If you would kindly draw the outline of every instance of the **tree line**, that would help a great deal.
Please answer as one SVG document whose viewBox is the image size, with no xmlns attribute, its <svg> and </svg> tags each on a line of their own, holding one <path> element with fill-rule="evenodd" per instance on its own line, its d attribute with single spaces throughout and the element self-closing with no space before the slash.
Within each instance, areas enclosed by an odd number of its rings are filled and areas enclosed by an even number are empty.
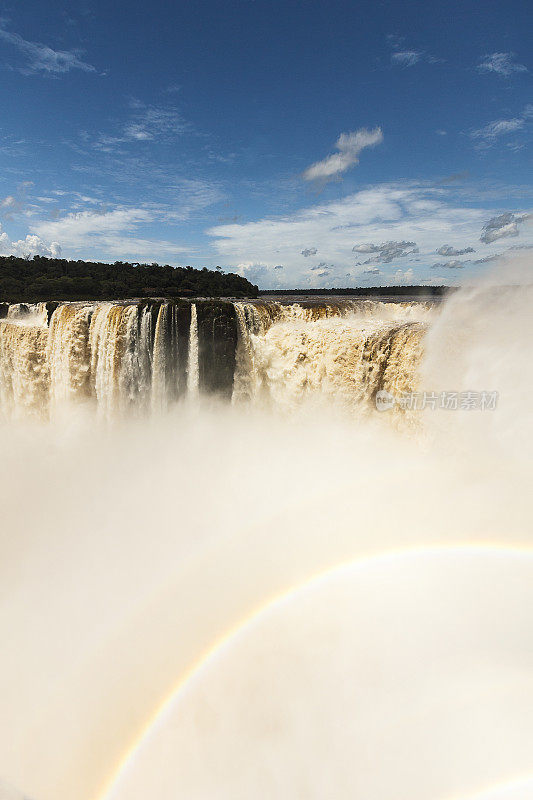
<svg viewBox="0 0 533 800">
<path fill-rule="evenodd" d="M 76 300 L 123 299 L 149 297 L 222 297 L 253 298 L 258 296 L 258 288 L 240 275 L 205 268 L 175 267 L 167 265 L 134 263 L 118 261 L 112 264 L 80 260 L 75 261 L 38 256 L 28 259 L 12 256 L 0 256 L 0 302 L 36 302 L 48 300 Z"/>
</svg>

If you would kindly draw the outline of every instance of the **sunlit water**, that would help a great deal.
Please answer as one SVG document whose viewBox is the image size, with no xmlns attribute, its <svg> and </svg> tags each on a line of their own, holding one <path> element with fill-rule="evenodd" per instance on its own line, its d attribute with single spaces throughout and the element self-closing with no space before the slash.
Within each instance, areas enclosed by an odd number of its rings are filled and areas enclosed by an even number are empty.
<svg viewBox="0 0 533 800">
<path fill-rule="evenodd" d="M 525 284 L 513 289 L 486 287 L 460 293 L 439 308 L 414 303 L 304 306 L 235 303 L 235 350 L 225 320 L 199 302 L 181 309 L 171 304 L 66 304 L 52 313 L 40 306 L 0 322 L 1 487 L 1 658 L 0 776 L 33 800 L 124 800 L 214 798 L 358 798 L 365 800 L 523 800 L 530 797 L 533 774 L 533 566 L 530 505 L 532 416 L 530 358 L 532 289 Z M 416 391 L 498 391 L 496 410 L 376 412 L 375 393 Z M 213 353 L 222 332 L 229 345 Z M 1 798 L 17 797 L 15 789 L 4 789 Z M 230 365 L 222 374 L 213 363 Z"/>
</svg>

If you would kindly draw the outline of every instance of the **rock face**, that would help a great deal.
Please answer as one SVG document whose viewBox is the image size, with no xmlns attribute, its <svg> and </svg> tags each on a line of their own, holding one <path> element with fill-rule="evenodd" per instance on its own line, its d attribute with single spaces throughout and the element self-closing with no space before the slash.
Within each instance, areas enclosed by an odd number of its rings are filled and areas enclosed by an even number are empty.
<svg viewBox="0 0 533 800">
<path fill-rule="evenodd" d="M 201 392 L 215 393 L 230 399 L 232 393 L 235 367 L 235 357 L 238 337 L 237 320 L 233 303 L 225 301 L 202 301 L 197 303 L 199 355 L 199 376 L 200 388 Z"/>
<path fill-rule="evenodd" d="M 58 301 L 48 301 L 46 304 L 47 317 L 48 323 L 49 325 L 52 316 L 54 312 L 60 304 L 60 302 Z"/>
<path fill-rule="evenodd" d="M 8 303 L 0 303 L 0 319 L 2 319 L 6 318 L 8 313 L 9 305 Z"/>
</svg>

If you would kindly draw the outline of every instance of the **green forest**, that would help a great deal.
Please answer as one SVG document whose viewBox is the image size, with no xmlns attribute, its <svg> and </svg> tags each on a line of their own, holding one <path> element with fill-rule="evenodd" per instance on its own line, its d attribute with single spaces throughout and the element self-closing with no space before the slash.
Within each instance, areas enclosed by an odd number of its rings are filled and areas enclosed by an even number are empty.
<svg viewBox="0 0 533 800">
<path fill-rule="evenodd" d="M 0 257 L 0 302 L 35 302 L 49 300 L 123 299 L 149 297 L 220 297 L 255 298 L 258 294 L 258 287 L 239 275 L 218 270 L 196 269 L 189 267 L 174 267 L 167 265 L 118 262 L 111 264 L 79 260 L 75 261 L 37 256 L 27 259 L 12 256 Z"/>
</svg>

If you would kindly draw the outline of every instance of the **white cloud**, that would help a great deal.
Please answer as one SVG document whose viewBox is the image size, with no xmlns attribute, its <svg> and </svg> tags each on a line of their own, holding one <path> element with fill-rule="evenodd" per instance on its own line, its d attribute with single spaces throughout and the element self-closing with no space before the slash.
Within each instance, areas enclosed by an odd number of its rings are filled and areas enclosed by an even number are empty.
<svg viewBox="0 0 533 800">
<path fill-rule="evenodd" d="M 383 134 L 380 126 L 371 130 L 364 128 L 340 135 L 335 145 L 337 152 L 307 168 L 303 174 L 304 180 L 330 180 L 340 175 L 358 163 L 360 153 L 364 148 L 374 146 L 383 141 Z"/>
<path fill-rule="evenodd" d="M 25 74 L 38 73 L 56 76 L 76 69 L 88 72 L 96 72 L 95 66 L 81 60 L 79 51 L 74 50 L 70 51 L 55 50 L 44 44 L 23 39 L 19 34 L 6 31 L 0 19 L 0 39 L 17 49 L 25 61 L 25 66 L 18 69 Z"/>
<path fill-rule="evenodd" d="M 27 258 L 37 255 L 52 257 L 60 257 L 61 253 L 61 248 L 58 242 L 53 241 L 48 246 L 39 236 L 29 234 L 23 239 L 15 241 L 11 240 L 6 232 L 3 233 L 0 225 L 0 256 L 7 256 L 12 255 Z"/>
<path fill-rule="evenodd" d="M 483 243 L 488 244 L 502 238 L 514 237 L 519 235 L 518 225 L 527 219 L 529 215 L 516 215 L 513 213 L 510 212 L 491 218 L 483 227 L 480 239 Z"/>
<path fill-rule="evenodd" d="M 301 253 L 304 257 L 308 257 L 314 255 L 316 255 L 317 251 L 317 248 L 308 248 L 303 250 L 302 249 Z"/>
<path fill-rule="evenodd" d="M 514 53 L 510 52 L 496 52 L 491 54 L 486 55 L 479 64 L 477 69 L 482 72 L 492 72 L 503 76 L 508 77 L 514 73 L 521 73 L 529 71 L 526 66 L 514 61 Z"/>
</svg>

